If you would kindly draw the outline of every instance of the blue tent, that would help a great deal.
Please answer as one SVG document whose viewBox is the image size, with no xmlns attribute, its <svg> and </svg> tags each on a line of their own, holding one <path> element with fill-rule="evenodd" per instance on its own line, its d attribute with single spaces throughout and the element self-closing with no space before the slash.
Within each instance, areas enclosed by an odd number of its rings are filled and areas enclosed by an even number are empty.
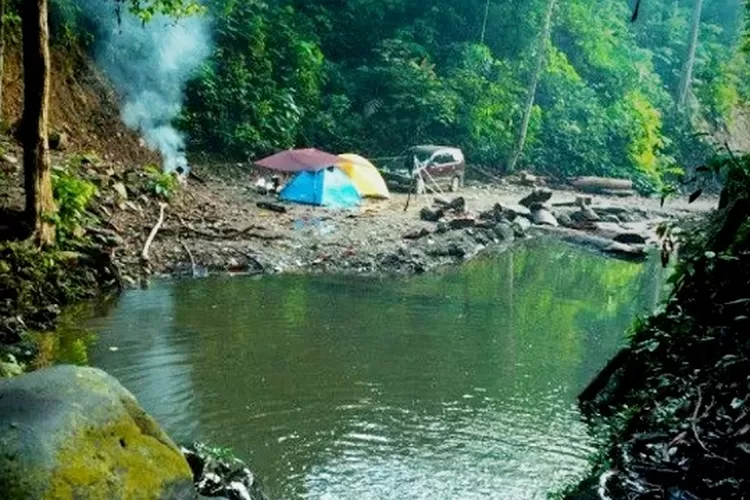
<svg viewBox="0 0 750 500">
<path fill-rule="evenodd" d="M 339 208 L 348 208 L 356 206 L 360 203 L 361 196 L 349 177 L 337 167 L 330 167 L 316 171 L 303 171 L 297 174 L 284 188 L 278 196 L 281 200 L 299 203 Z"/>
</svg>

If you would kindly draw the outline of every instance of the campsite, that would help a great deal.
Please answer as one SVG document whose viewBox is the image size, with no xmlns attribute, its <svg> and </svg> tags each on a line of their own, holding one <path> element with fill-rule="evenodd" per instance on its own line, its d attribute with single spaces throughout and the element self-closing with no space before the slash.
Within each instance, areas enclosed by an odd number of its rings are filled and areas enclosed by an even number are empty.
<svg viewBox="0 0 750 500">
<path fill-rule="evenodd" d="M 386 499 L 485 500 L 745 500 L 750 489 L 750 25 L 748 0 L 0 0 L 0 500 L 377 500 Z"/>
</svg>

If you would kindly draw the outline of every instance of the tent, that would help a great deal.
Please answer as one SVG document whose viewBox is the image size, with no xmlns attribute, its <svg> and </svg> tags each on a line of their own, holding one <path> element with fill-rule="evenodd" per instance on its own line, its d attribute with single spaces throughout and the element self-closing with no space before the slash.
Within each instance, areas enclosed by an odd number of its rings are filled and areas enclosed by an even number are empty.
<svg viewBox="0 0 750 500">
<path fill-rule="evenodd" d="M 255 162 L 256 165 L 269 169 L 284 172 L 315 171 L 334 165 L 339 161 L 338 157 L 329 153 L 312 148 L 304 149 L 286 150 Z"/>
<path fill-rule="evenodd" d="M 343 171 L 335 167 L 329 167 L 316 171 L 303 171 L 298 173 L 284 188 L 279 195 L 279 199 L 292 202 L 338 208 L 350 208 L 358 205 L 361 200 L 361 196 L 352 182 Z"/>
<path fill-rule="evenodd" d="M 365 158 L 355 154 L 341 154 L 337 166 L 343 170 L 352 181 L 360 193 L 363 197 L 382 198 L 388 199 L 391 196 L 385 182 L 375 166 Z"/>
</svg>

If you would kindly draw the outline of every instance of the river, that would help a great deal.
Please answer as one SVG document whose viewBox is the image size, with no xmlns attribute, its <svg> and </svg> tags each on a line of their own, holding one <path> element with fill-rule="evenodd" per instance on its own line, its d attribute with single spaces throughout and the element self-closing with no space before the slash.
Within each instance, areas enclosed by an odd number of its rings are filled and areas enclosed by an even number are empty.
<svg viewBox="0 0 750 500">
<path fill-rule="evenodd" d="M 624 333 L 636 315 L 651 311 L 662 290 L 662 272 L 657 261 L 639 264 L 610 260 L 558 243 L 534 240 L 507 252 L 440 273 L 397 279 L 315 276 L 281 276 L 261 278 L 215 278 L 156 283 L 151 289 L 125 292 L 115 303 L 102 308 L 89 325 L 99 338 L 90 353 L 90 362 L 118 377 L 177 441 L 200 440 L 232 449 L 260 475 L 272 499 L 538 499 L 585 473 L 592 444 L 575 404 L 576 395 L 624 342 Z"/>
</svg>

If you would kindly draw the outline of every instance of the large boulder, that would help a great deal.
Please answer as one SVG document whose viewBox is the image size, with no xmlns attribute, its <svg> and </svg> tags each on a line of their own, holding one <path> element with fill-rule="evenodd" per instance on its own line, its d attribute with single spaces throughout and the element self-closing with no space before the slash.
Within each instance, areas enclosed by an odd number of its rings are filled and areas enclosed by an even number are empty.
<svg viewBox="0 0 750 500">
<path fill-rule="evenodd" d="M 519 204 L 528 208 L 532 208 L 533 205 L 538 204 L 543 204 L 548 202 L 552 198 L 553 193 L 550 189 L 546 188 L 540 188 L 535 190 L 518 202 Z"/>
<path fill-rule="evenodd" d="M 196 499 L 191 469 L 180 451 L 158 425 L 138 404 L 136 400 L 117 380 L 98 369 L 67 366 L 58 366 L 0 382 L 0 490 L 5 500 L 48 499 L 52 500 L 95 499 L 119 500 L 140 499 Z"/>
<path fill-rule="evenodd" d="M 532 211 L 532 219 L 534 224 L 541 225 L 546 225 L 550 226 L 557 227 L 559 224 L 557 220 L 553 214 L 549 211 L 545 209 L 540 209 Z"/>
</svg>

